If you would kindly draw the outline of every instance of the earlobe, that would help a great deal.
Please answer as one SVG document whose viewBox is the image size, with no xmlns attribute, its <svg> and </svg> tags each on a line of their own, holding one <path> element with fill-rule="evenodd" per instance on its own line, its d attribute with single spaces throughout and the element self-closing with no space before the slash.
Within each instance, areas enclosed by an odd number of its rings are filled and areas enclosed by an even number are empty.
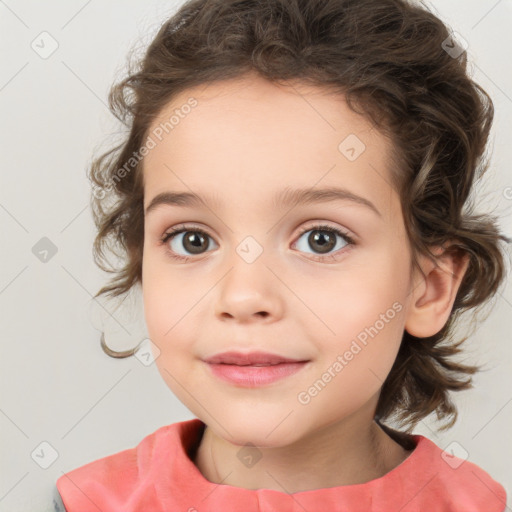
<svg viewBox="0 0 512 512">
<path fill-rule="evenodd" d="M 436 256 L 436 264 L 423 255 L 420 264 L 424 274 L 418 271 L 412 292 L 412 296 L 405 324 L 405 330 L 410 334 L 416 337 L 423 338 L 433 336 L 442 329 L 448 320 L 459 288 L 469 263 L 469 255 L 459 250 L 449 251 L 444 251 L 443 247 L 437 247 L 432 251 Z"/>
</svg>

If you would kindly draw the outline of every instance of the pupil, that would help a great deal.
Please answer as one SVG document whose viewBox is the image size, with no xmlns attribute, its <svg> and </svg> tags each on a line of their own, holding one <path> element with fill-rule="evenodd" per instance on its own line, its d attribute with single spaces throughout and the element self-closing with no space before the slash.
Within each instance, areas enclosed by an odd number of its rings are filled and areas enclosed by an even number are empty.
<svg viewBox="0 0 512 512">
<path fill-rule="evenodd" d="M 329 252 L 335 245 L 335 240 L 333 236 L 329 232 L 316 230 L 312 232 L 309 238 L 309 241 L 313 247 L 314 244 L 316 244 L 319 246 L 319 252 L 324 253 Z"/>
<path fill-rule="evenodd" d="M 187 236 L 184 237 L 184 243 L 186 247 L 187 251 L 192 253 L 197 254 L 201 252 L 201 244 L 205 242 L 205 238 L 201 233 L 188 232 Z M 209 246 L 207 243 L 205 249 Z"/>
</svg>

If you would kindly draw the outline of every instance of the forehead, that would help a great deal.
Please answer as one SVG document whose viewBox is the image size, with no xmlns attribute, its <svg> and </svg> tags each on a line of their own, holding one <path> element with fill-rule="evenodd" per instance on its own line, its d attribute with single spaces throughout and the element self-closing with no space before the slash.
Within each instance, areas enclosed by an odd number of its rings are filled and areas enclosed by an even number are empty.
<svg viewBox="0 0 512 512">
<path fill-rule="evenodd" d="M 343 94 L 330 91 L 323 87 L 303 83 L 297 80 L 291 80 L 279 84 L 271 82 L 254 73 L 250 73 L 236 78 L 208 83 L 186 89 L 173 97 L 157 116 L 150 127 L 152 133 L 173 118 L 172 125 L 162 136 L 180 133 L 183 137 L 189 134 L 186 128 L 192 124 L 194 131 L 203 129 L 210 130 L 213 121 L 219 129 L 209 135 L 214 136 L 226 130 L 237 118 L 247 124 L 246 128 L 265 127 L 263 133 L 273 126 L 279 132 L 286 128 L 285 136 L 302 134 L 308 138 L 321 138 L 330 131 L 341 132 L 351 130 L 355 133 L 374 132 L 368 119 L 352 111 L 347 105 Z"/>
<path fill-rule="evenodd" d="M 157 143 L 144 158 L 145 205 L 158 193 L 175 189 L 183 190 L 192 189 L 196 192 L 213 190 L 216 195 L 238 192 L 240 196 L 256 196 L 265 190 L 274 193 L 293 184 L 299 187 L 344 186 L 378 204 L 378 191 L 389 185 L 390 141 L 372 126 L 368 120 L 350 109 L 342 95 L 296 81 L 283 84 L 271 83 L 252 73 L 243 77 L 211 83 L 187 89 L 174 97 L 162 110 L 147 132 Z"/>
</svg>

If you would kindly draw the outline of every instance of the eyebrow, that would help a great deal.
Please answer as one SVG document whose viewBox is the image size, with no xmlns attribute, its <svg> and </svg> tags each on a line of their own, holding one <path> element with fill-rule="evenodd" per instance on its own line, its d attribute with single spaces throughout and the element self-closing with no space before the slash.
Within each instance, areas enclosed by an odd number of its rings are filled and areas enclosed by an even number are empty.
<svg viewBox="0 0 512 512">
<path fill-rule="evenodd" d="M 285 188 L 274 196 L 273 201 L 274 208 L 281 207 L 288 207 L 292 208 L 299 205 L 303 205 L 337 201 L 349 201 L 355 204 L 365 206 L 381 218 L 383 216 L 371 201 L 352 192 L 344 188 L 330 187 L 321 189 L 295 189 Z M 218 208 L 219 202 L 217 197 L 207 194 L 202 197 L 200 195 L 190 192 L 163 192 L 154 197 L 145 210 L 145 215 L 147 215 L 161 205 L 188 207 L 212 206 Z"/>
</svg>

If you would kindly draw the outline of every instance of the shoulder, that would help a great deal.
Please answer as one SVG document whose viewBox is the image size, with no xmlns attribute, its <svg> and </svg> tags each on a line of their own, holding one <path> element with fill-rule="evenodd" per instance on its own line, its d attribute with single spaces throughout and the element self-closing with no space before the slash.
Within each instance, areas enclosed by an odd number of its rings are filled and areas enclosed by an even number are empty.
<svg viewBox="0 0 512 512">
<path fill-rule="evenodd" d="M 66 511 L 85 510 L 93 505 L 101 507 L 100 503 L 110 503 L 114 498 L 117 503 L 122 503 L 131 499 L 136 494 L 143 495 L 150 499 L 152 483 L 151 473 L 162 465 L 164 454 L 168 458 L 177 447 L 177 433 L 182 423 L 174 423 L 160 428 L 147 436 L 136 446 L 88 463 L 64 474 L 57 480 L 56 485 Z"/>
<path fill-rule="evenodd" d="M 506 507 L 506 492 L 503 486 L 492 478 L 484 469 L 466 459 L 455 456 L 449 445 L 444 451 L 432 441 L 422 436 L 418 436 L 422 449 L 415 462 L 419 469 L 429 467 L 429 476 L 422 493 L 426 504 L 430 500 L 441 501 L 445 504 L 450 506 L 450 510 L 456 511 L 479 510 L 485 510 L 489 512 L 502 512 Z"/>
<path fill-rule="evenodd" d="M 66 512 L 66 510 L 63 503 L 60 495 L 56 487 L 55 487 L 53 491 L 53 509 L 51 509 L 55 512 Z"/>
</svg>

